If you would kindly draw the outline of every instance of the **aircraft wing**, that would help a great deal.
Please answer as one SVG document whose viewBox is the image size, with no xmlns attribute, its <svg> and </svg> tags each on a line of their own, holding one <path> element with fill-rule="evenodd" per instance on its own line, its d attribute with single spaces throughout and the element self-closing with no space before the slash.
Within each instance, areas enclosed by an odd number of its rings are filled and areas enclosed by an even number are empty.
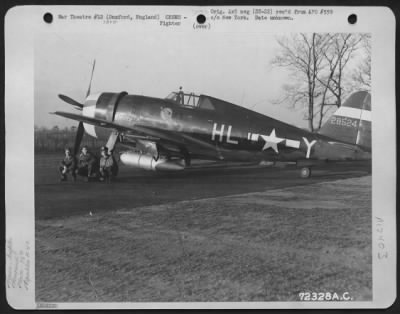
<svg viewBox="0 0 400 314">
<path fill-rule="evenodd" d="M 113 129 L 119 132 L 125 132 L 144 133 L 153 136 L 152 131 L 147 129 L 147 128 L 141 126 L 137 126 L 129 127 L 121 125 L 111 122 L 97 119 L 83 116 L 82 115 L 65 112 L 56 111 L 56 112 L 52 113 L 69 119 L 70 119 L 82 122 L 88 124 L 98 126 L 100 127 Z"/>
<path fill-rule="evenodd" d="M 170 135 L 150 127 L 137 125 L 127 126 L 117 124 L 113 122 L 82 116 L 82 115 L 65 112 L 56 111 L 53 114 L 88 124 L 111 129 L 115 130 L 122 133 L 127 133 L 131 136 L 139 139 L 143 139 L 156 141 L 162 139 L 173 142 L 179 142 L 179 139 Z"/>
<path fill-rule="evenodd" d="M 54 114 L 66 118 L 82 122 L 88 124 L 111 129 L 118 131 L 116 132 L 127 133 L 133 139 L 140 139 L 157 142 L 163 140 L 173 143 L 177 145 L 185 145 L 183 146 L 192 145 L 201 146 L 210 149 L 215 149 L 215 146 L 201 140 L 197 139 L 185 134 L 175 131 L 163 130 L 163 131 L 147 126 L 136 125 L 128 126 L 121 125 L 116 123 L 88 117 L 78 114 L 57 111 L 52 114 Z"/>
</svg>

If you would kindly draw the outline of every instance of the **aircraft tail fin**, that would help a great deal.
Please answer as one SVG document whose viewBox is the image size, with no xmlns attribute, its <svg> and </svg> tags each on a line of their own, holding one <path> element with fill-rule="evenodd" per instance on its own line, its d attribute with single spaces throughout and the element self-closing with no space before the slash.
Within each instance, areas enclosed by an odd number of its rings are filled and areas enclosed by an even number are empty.
<svg viewBox="0 0 400 314">
<path fill-rule="evenodd" d="M 340 108 L 333 114 L 320 130 L 319 133 L 334 139 L 354 145 L 357 145 L 367 150 L 371 150 L 371 96 L 369 92 L 365 91 L 359 91 L 350 95 Z"/>
</svg>

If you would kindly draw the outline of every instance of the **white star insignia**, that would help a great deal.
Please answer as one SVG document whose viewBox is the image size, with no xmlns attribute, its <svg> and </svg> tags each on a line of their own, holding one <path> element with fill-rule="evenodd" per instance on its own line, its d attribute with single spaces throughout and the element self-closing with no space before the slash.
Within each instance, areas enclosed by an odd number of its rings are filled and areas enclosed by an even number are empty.
<svg viewBox="0 0 400 314">
<path fill-rule="evenodd" d="M 284 138 L 280 138 L 276 136 L 275 131 L 275 129 L 274 128 L 269 136 L 264 135 L 260 135 L 264 140 L 266 142 L 262 150 L 267 150 L 265 149 L 272 148 L 277 154 L 278 152 L 277 144 L 285 140 Z"/>
</svg>

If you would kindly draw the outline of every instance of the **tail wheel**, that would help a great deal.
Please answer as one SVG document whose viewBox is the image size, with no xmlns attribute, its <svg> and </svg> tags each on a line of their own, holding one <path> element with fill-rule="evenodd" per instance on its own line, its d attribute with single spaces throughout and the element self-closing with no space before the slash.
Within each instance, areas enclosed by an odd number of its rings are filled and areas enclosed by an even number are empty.
<svg viewBox="0 0 400 314">
<path fill-rule="evenodd" d="M 309 167 L 303 167 L 302 169 L 301 167 L 300 173 L 300 177 L 303 178 L 309 178 L 311 175 L 311 168 Z"/>
</svg>

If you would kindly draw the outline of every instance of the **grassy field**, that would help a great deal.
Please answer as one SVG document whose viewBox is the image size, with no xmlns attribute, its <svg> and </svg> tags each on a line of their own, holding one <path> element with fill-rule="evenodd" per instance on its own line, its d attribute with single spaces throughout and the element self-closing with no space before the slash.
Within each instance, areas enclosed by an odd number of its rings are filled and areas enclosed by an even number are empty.
<svg viewBox="0 0 400 314">
<path fill-rule="evenodd" d="M 371 176 L 367 176 L 310 185 L 205 199 L 131 208 L 61 218 L 36 220 L 36 301 L 58 302 L 107 301 L 111 302 L 178 301 L 281 301 L 298 300 L 298 293 L 306 291 L 342 293 L 346 291 L 356 300 L 370 300 L 372 296 L 371 219 Z"/>
</svg>

